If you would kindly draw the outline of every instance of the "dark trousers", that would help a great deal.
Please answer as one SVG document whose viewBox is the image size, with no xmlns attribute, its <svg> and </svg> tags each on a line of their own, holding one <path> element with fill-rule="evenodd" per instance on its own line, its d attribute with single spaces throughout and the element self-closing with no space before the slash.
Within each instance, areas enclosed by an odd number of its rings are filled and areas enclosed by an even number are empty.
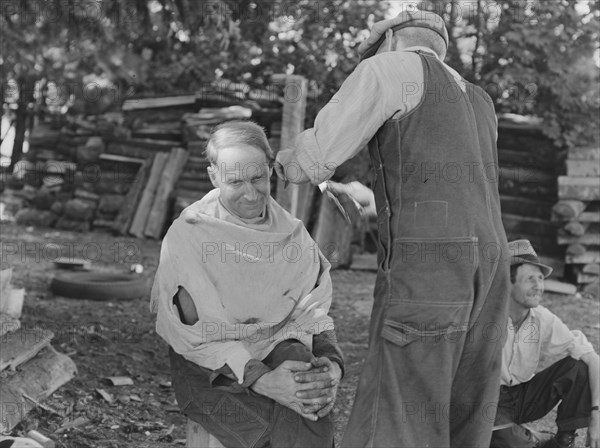
<svg viewBox="0 0 600 448">
<path fill-rule="evenodd" d="M 512 427 L 498 430 L 493 432 L 491 448 L 531 448 L 534 444 L 529 433 L 519 424 L 535 421 L 545 416 L 560 402 L 557 412 L 557 417 L 556 421 L 559 431 L 569 431 L 588 426 L 589 422 L 591 402 L 587 365 L 581 361 L 577 361 L 570 357 L 566 357 L 535 375 L 530 381 L 511 387 L 501 387 L 495 424 L 500 425 L 511 423 L 516 423 Z"/>
<path fill-rule="evenodd" d="M 171 349 L 169 353 L 173 375 L 173 384 L 178 403 L 184 415 L 200 424 L 228 448 L 329 448 L 333 446 L 333 423 L 329 415 L 315 422 L 302 417 L 294 411 L 248 389 L 235 394 L 227 386 L 228 379 L 220 377 L 218 382 L 210 383 L 210 370 L 200 367 L 177 354 Z M 275 349 L 263 362 L 273 370 L 285 360 L 310 361 L 314 355 L 299 341 L 283 341 Z"/>
</svg>

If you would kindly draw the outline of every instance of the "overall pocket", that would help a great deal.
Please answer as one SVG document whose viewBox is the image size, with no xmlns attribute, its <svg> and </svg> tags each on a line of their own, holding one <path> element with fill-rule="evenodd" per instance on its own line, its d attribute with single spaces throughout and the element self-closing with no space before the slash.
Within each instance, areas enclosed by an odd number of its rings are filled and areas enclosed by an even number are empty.
<svg viewBox="0 0 600 448">
<path fill-rule="evenodd" d="M 391 297 L 386 310 L 382 332 L 382 338 L 399 345 L 405 345 L 415 341 L 434 343 L 444 340 L 456 340 L 469 327 L 469 318 L 474 300 L 476 272 L 479 266 L 478 241 L 477 237 L 457 237 L 453 238 L 396 238 L 394 242 L 390 269 L 391 283 Z"/>
</svg>

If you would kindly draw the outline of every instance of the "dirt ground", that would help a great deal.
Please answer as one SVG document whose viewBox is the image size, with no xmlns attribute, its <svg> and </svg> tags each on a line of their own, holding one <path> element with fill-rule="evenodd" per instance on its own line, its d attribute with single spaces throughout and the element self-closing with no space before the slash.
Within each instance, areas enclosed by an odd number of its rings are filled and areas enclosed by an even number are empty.
<svg viewBox="0 0 600 448">
<path fill-rule="evenodd" d="M 21 228 L 11 224 L 2 224 L 0 232 L 2 267 L 13 266 L 13 285 L 27 289 L 22 321 L 22 327 L 49 329 L 55 333 L 53 346 L 73 359 L 78 369 L 78 375 L 44 402 L 54 408 L 71 410 L 65 418 L 40 409 L 34 411 L 13 431 L 22 435 L 33 428 L 52 438 L 60 448 L 122 448 L 168 447 L 185 443 L 185 418 L 179 414 L 171 387 L 166 345 L 154 331 L 154 317 L 149 313 L 147 297 L 134 300 L 105 302 L 57 297 L 48 290 L 51 279 L 59 271 L 51 261 L 60 256 L 82 257 L 91 261 L 94 269 L 115 272 L 128 272 L 131 264 L 140 262 L 145 268 L 144 275 L 150 283 L 157 265 L 160 242 L 113 237 L 105 233 L 80 234 L 46 229 Z M 362 362 L 365 355 L 369 319 L 375 273 L 364 270 L 338 270 L 333 272 L 334 297 L 331 315 L 335 318 L 339 339 L 346 356 L 346 375 L 339 388 L 337 405 L 334 411 L 338 439 L 348 419 Z M 581 329 L 598 349 L 600 342 L 598 321 L 600 317 L 598 302 L 557 295 L 546 295 L 544 303 L 571 327 Z M 130 376 L 134 384 L 130 386 L 112 386 L 104 379 L 110 376 Z M 553 431 L 552 415 L 532 426 L 541 431 Z M 101 397 L 96 389 L 102 389 L 116 398 L 111 404 Z M 583 447 L 583 433 L 578 439 L 577 447 Z"/>
</svg>

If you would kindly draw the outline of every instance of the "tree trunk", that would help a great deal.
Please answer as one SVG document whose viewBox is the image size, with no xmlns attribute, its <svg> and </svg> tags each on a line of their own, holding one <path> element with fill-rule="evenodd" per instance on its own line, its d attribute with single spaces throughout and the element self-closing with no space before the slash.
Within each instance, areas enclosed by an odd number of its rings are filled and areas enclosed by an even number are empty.
<svg viewBox="0 0 600 448">
<path fill-rule="evenodd" d="M 12 152 L 10 165 L 9 169 L 12 170 L 17 162 L 22 158 L 23 152 L 23 145 L 28 122 L 28 105 L 34 101 L 34 95 L 35 77 L 31 74 L 23 74 L 17 79 L 19 95 L 18 106 L 16 113 L 15 136 Z"/>
</svg>

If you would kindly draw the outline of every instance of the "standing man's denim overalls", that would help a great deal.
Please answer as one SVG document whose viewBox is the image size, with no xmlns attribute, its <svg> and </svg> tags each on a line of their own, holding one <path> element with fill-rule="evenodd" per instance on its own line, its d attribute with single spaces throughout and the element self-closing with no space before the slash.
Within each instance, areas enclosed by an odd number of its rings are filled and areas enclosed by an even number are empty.
<svg viewBox="0 0 600 448">
<path fill-rule="evenodd" d="M 509 281 L 506 240 L 500 213 L 496 143 L 496 121 L 492 102 L 483 90 L 467 83 L 464 90 L 433 55 L 421 54 L 425 81 L 423 102 L 405 118 L 388 120 L 368 145 L 376 173 L 374 189 L 377 204 L 379 237 L 378 270 L 370 332 L 369 350 L 361 376 L 352 414 L 342 443 L 342 447 L 440 447 L 488 447 L 495 415 L 499 381 L 500 357 L 506 318 Z"/>
</svg>

